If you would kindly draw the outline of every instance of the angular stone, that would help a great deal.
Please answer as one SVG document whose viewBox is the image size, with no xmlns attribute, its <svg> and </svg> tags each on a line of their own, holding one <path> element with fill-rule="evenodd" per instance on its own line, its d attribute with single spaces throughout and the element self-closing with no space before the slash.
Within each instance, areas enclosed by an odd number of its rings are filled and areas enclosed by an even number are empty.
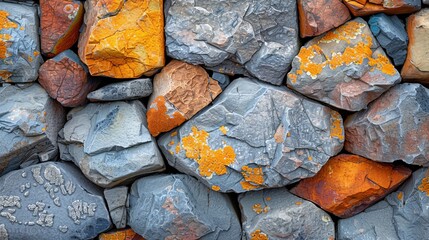
<svg viewBox="0 0 429 240">
<path fill-rule="evenodd" d="M 215 72 L 214 71 L 211 77 L 211 78 L 217 81 L 222 90 L 226 90 L 225 89 L 230 83 L 231 82 L 229 76 L 221 73 Z"/>
<path fill-rule="evenodd" d="M 128 81 L 120 82 L 109 84 L 99 89 L 88 94 L 87 98 L 93 102 L 113 101 L 124 100 L 132 100 L 141 98 L 146 97 L 152 94 L 153 88 L 152 84 L 152 80 L 148 78 L 138 79 Z"/>
<path fill-rule="evenodd" d="M 57 140 L 58 131 L 63 127 L 65 120 L 65 110 L 55 100 L 51 99 L 43 88 L 36 83 L 21 88 L 16 85 L 3 84 L 0 88 L 0 175 L 16 169 L 22 164 L 55 159 L 58 153 Z"/>
<path fill-rule="evenodd" d="M 41 45 L 42 53 L 48 57 L 52 57 L 72 47 L 77 42 L 79 35 L 79 30 L 83 22 L 84 8 L 82 2 L 75 0 L 40 0 L 40 10 L 41 12 L 40 17 Z"/>
<path fill-rule="evenodd" d="M 164 66 L 164 35 L 163 0 L 149 0 L 145 1 L 137 0 L 118 0 L 110 1 L 88 0 L 85 3 L 85 11 L 84 28 L 79 39 L 79 55 L 81 59 L 88 67 L 92 76 L 103 76 L 115 78 L 135 78 L 145 75 L 153 75 L 156 70 Z"/>
<path fill-rule="evenodd" d="M 401 78 L 399 74 L 373 36 L 366 22 L 361 17 L 348 22 L 340 27 L 321 36 L 311 40 L 302 47 L 299 53 L 294 59 L 292 65 L 292 71 L 288 74 L 287 85 L 291 88 L 309 97 L 331 105 L 338 108 L 350 111 L 358 111 L 365 108 L 367 104 L 378 97 L 396 83 L 400 82 Z"/>
<path fill-rule="evenodd" d="M 366 208 L 384 197 L 396 188 L 412 174 L 411 170 L 403 166 L 397 166 L 390 164 L 378 163 L 356 155 L 341 154 L 330 159 L 314 177 L 301 180 L 298 185 L 291 190 L 291 192 L 303 198 L 315 203 L 323 209 L 341 218 L 348 218 L 362 211 Z"/>
<path fill-rule="evenodd" d="M 185 122 L 210 103 L 223 91 L 218 82 L 210 78 L 208 74 L 202 67 L 175 60 L 173 60 L 156 75 L 154 79 L 154 89 L 148 103 L 149 109 L 147 114 L 149 130 L 152 136 L 156 136 L 163 132 L 169 131 Z"/>
<path fill-rule="evenodd" d="M 0 222 L 10 239 L 91 239 L 110 228 L 111 224 L 108 211 L 105 205 L 102 192 L 85 178 L 77 168 L 70 164 L 57 162 L 48 162 L 35 165 L 8 173 L 0 178 Z"/>
<path fill-rule="evenodd" d="M 111 232 L 105 233 L 100 234 L 98 239 L 101 240 L 143 240 L 145 239 L 136 233 L 131 229 L 125 229 L 123 230 L 116 230 Z"/>
<path fill-rule="evenodd" d="M 299 14 L 300 35 L 303 39 L 305 37 L 316 36 L 324 33 L 343 24 L 351 18 L 348 8 L 343 4 L 341 0 L 298 0 L 297 3 Z"/>
<path fill-rule="evenodd" d="M 343 1 L 354 16 L 363 16 L 372 15 L 377 13 L 396 14 L 401 14 L 412 13 L 418 11 L 421 7 L 421 0 L 397 0 L 393 1 L 389 0 L 345 0 Z"/>
<path fill-rule="evenodd" d="M 40 45 L 38 33 L 38 25 L 39 21 L 37 13 L 37 8 L 34 6 L 28 6 L 20 4 L 0 2 L 0 81 L 12 82 L 17 83 L 32 82 L 36 80 L 38 76 L 38 67 L 42 64 L 43 60 L 40 54 Z"/>
<path fill-rule="evenodd" d="M 149 239 L 200 239 L 204 240 L 213 239 L 240 239 L 241 233 L 241 229 L 239 220 L 234 208 L 228 196 L 208 189 L 202 184 L 193 178 L 183 174 L 166 175 L 162 174 L 158 174 L 142 178 L 133 183 L 130 194 L 130 216 L 128 224 L 135 231 L 142 236 Z"/>
<path fill-rule="evenodd" d="M 127 209 L 129 205 L 128 200 L 128 187 L 124 186 L 121 186 L 110 189 L 104 189 L 104 196 L 106 200 L 108 207 L 110 216 L 114 225 L 115 225 L 117 229 L 125 228 L 127 223 Z"/>
<path fill-rule="evenodd" d="M 301 239 L 322 239 L 333 240 L 335 237 L 335 225 L 329 215 L 317 207 L 312 203 L 290 194 L 285 188 L 281 189 L 267 189 L 259 191 L 240 194 L 238 198 L 242 215 L 243 222 L 242 224 L 244 239 L 258 240 L 259 239 L 265 240 L 272 239 L 286 239 L 290 240 Z"/>
<path fill-rule="evenodd" d="M 46 61 L 39 69 L 39 82 L 53 99 L 55 99 L 66 107 L 76 107 L 86 103 L 86 95 L 97 87 L 99 82 L 91 78 L 89 75 L 85 65 L 81 62 L 76 54 L 70 50 L 66 50 L 55 57 Z"/>
<path fill-rule="evenodd" d="M 346 141 L 345 148 L 348 152 L 360 155 L 375 161 L 384 162 L 393 162 L 397 160 L 402 160 L 409 164 L 429 166 L 429 89 L 426 88 L 419 84 L 406 84 L 397 85 L 370 104 L 368 109 L 349 116 L 345 122 Z"/>
<path fill-rule="evenodd" d="M 261 1 L 257 0 L 235 1 L 199 0 L 190 2 L 186 0 L 166 0 L 166 23 L 165 27 L 167 54 L 173 58 L 185 61 L 196 65 L 203 64 L 209 67 L 215 67 L 221 71 L 225 62 L 230 66 L 235 63 L 244 68 L 252 75 L 263 81 L 278 85 L 282 84 L 285 76 L 289 69 L 293 58 L 298 51 L 299 42 L 296 4 L 296 0 L 284 1 Z M 238 67 L 239 73 L 235 67 L 229 69 L 234 74 L 239 74 L 244 71 Z"/>
<path fill-rule="evenodd" d="M 170 165 L 182 172 L 196 177 L 202 182 L 213 189 L 224 192 L 241 192 L 264 188 L 284 186 L 312 176 L 320 170 L 330 157 L 335 155 L 342 149 L 344 138 L 341 115 L 327 107 L 296 94 L 284 87 L 275 86 L 255 80 L 241 78 L 233 81 L 211 106 L 202 111 L 175 131 L 165 134 L 159 138 L 158 143 Z"/>
<path fill-rule="evenodd" d="M 68 121 L 60 132 L 59 146 L 60 146 L 61 159 L 73 161 L 82 171 L 86 177 L 98 185 L 104 187 L 112 187 L 122 183 L 126 183 L 141 175 L 164 170 L 164 162 L 156 144 L 155 139 L 149 134 L 145 114 L 146 110 L 140 101 L 125 102 L 119 101 L 108 103 L 91 103 L 83 107 L 73 109 L 68 113 L 67 118 Z"/>
</svg>

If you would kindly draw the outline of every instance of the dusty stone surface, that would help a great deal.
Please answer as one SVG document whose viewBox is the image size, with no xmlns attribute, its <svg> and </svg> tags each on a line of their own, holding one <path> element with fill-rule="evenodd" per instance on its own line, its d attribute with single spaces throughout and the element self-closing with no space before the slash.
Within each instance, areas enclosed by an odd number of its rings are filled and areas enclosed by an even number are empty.
<svg viewBox="0 0 429 240">
<path fill-rule="evenodd" d="M 122 230 L 115 230 L 111 232 L 105 233 L 100 234 L 98 240 L 143 240 L 145 239 L 136 233 L 131 229 L 124 229 Z"/>
<path fill-rule="evenodd" d="M 166 0 L 166 20 L 165 29 L 167 54 L 173 58 L 185 61 L 194 64 L 204 64 L 210 67 L 216 67 L 220 73 L 225 65 L 235 74 L 240 74 L 243 70 L 236 72 L 236 68 L 231 68 L 231 61 L 244 68 L 247 72 L 261 80 L 278 85 L 282 84 L 285 75 L 289 69 L 293 58 L 298 51 L 298 28 L 296 4 L 296 0 L 284 1 L 263 1 L 253 0 L 239 1 L 197 0 L 192 2 L 185 0 Z"/>
<path fill-rule="evenodd" d="M 0 178 L 0 221 L 4 231 L 2 240 L 6 231 L 9 239 L 47 239 L 71 239 L 92 239 L 100 233 L 109 229 L 111 224 L 101 191 L 94 185 L 86 180 L 79 170 L 71 164 L 54 162 L 48 162 L 35 165 L 8 173 Z"/>
<path fill-rule="evenodd" d="M 82 171 L 87 178 L 98 185 L 104 187 L 112 187 L 122 183 L 126 183 L 141 175 L 160 171 L 164 170 L 164 165 L 162 157 L 159 151 L 154 138 L 149 134 L 145 114 L 146 110 L 140 101 L 124 102 L 120 101 L 108 103 L 91 103 L 83 107 L 72 109 L 67 116 L 67 122 L 59 134 L 60 137 L 59 142 L 61 159 L 73 161 Z"/>
<path fill-rule="evenodd" d="M 314 175 L 330 157 L 335 155 L 342 149 L 344 136 L 340 114 L 320 104 L 297 95 L 285 87 L 280 87 L 254 80 L 241 78 L 233 81 L 227 88 L 212 104 L 174 131 L 164 134 L 158 139 L 158 143 L 170 165 L 182 172 L 196 177 L 206 185 L 215 190 L 225 192 L 241 192 L 270 187 L 280 187 Z"/>
<path fill-rule="evenodd" d="M 153 88 L 152 84 L 152 80 L 148 78 L 144 78 L 142 79 L 137 79 L 128 81 L 120 82 L 109 84 L 98 89 L 88 94 L 87 98 L 93 102 L 115 101 L 122 100 L 132 100 L 141 98 L 146 97 L 152 94 Z"/>
<path fill-rule="evenodd" d="M 128 198 L 128 187 L 124 186 L 120 186 L 113 188 L 104 190 L 104 195 L 109 211 L 109 213 L 113 223 L 117 229 L 121 229 L 126 227 L 127 221 L 127 208 L 129 207 Z"/>
<path fill-rule="evenodd" d="M 142 236 L 148 239 L 200 239 L 204 240 L 211 239 L 240 239 L 241 233 L 241 229 L 239 220 L 234 208 L 228 196 L 211 190 L 190 176 L 179 174 L 167 175 L 159 174 L 142 178 L 134 182 L 131 188 L 130 197 L 130 216 L 128 225 L 135 231 Z"/>
<path fill-rule="evenodd" d="M 429 166 L 429 89 L 419 84 L 412 84 L 407 83 L 397 85 L 384 94 L 369 105 L 368 109 L 352 115 L 347 118 L 345 122 L 345 127 L 346 137 L 345 148 L 348 152 L 363 156 L 372 160 L 382 162 L 393 162 L 397 160 L 402 160 L 409 164 Z"/>
<path fill-rule="evenodd" d="M 394 1 L 388 0 L 345 0 L 343 1 L 354 16 L 363 16 L 372 15 L 378 13 L 395 14 L 399 14 L 412 13 L 418 11 L 421 7 L 421 0 L 398 0 Z"/>
</svg>

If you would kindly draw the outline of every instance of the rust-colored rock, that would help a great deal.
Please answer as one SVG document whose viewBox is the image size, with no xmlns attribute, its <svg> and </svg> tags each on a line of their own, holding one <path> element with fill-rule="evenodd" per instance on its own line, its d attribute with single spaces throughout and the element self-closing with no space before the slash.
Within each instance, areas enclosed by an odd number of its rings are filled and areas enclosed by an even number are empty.
<svg viewBox="0 0 429 240">
<path fill-rule="evenodd" d="M 351 18 L 349 11 L 345 5 L 339 0 L 298 0 L 299 21 L 300 29 L 300 36 L 303 37 L 316 36 L 326 32 L 334 28 L 339 26 L 347 21 Z"/>
<path fill-rule="evenodd" d="M 377 13 L 396 14 L 401 14 L 410 13 L 418 11 L 421 7 L 421 0 L 394 0 L 396 1 L 388 0 L 344 0 L 344 2 L 354 16 L 363 16 L 372 15 Z"/>
<path fill-rule="evenodd" d="M 99 235 L 99 240 L 144 240 L 144 238 L 136 233 L 131 229 L 122 229 L 124 230 L 119 230 L 106 233 L 103 233 Z"/>
<path fill-rule="evenodd" d="M 354 215 L 362 211 L 394 190 L 407 178 L 411 175 L 411 170 L 402 166 L 397 166 L 390 164 L 375 162 L 356 155 L 342 154 L 330 159 L 314 177 L 302 180 L 292 191 L 294 194 L 318 204 L 323 209 L 334 214 L 339 217 L 346 218 Z"/>
</svg>

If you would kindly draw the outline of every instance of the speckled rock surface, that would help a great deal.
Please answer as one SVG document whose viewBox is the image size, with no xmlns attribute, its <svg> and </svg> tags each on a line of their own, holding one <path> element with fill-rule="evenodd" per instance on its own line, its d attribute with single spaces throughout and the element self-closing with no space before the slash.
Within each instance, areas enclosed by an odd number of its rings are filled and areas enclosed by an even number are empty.
<svg viewBox="0 0 429 240">
<path fill-rule="evenodd" d="M 240 239 L 241 231 L 239 220 L 232 204 L 228 196 L 212 191 L 196 180 L 189 176 L 181 174 L 167 175 L 160 174 L 142 178 L 133 183 L 130 194 L 129 224 L 133 230 L 142 236 L 148 239 L 200 239 L 204 240 L 211 239 Z"/>
<path fill-rule="evenodd" d="M 397 0 L 393 1 L 389 0 L 345 0 L 343 1 L 354 16 L 365 16 L 374 14 L 378 13 L 395 14 L 399 14 L 412 13 L 419 10 L 421 7 L 421 0 Z"/>
<path fill-rule="evenodd" d="M 149 96 L 153 92 L 152 80 L 148 78 L 138 79 L 128 81 L 120 82 L 109 84 L 98 89 L 88 94 L 87 98 L 93 102 L 115 101 L 122 100 L 132 100 L 141 98 Z"/>
<path fill-rule="evenodd" d="M 108 208 L 111 219 L 113 223 L 117 229 L 125 228 L 127 223 L 127 208 L 129 207 L 128 198 L 128 186 L 120 186 L 113 188 L 104 190 L 104 197 L 107 203 Z"/>
<path fill-rule="evenodd" d="M 196 177 L 205 184 L 215 190 L 225 192 L 241 192 L 269 187 L 280 187 L 314 175 L 330 157 L 341 151 L 344 139 L 341 116 L 336 112 L 320 104 L 297 95 L 284 87 L 278 87 L 255 80 L 242 78 L 233 81 L 221 95 L 207 108 L 198 114 L 174 131 L 164 134 L 159 138 L 158 143 L 170 165 L 182 172 Z"/>
</svg>

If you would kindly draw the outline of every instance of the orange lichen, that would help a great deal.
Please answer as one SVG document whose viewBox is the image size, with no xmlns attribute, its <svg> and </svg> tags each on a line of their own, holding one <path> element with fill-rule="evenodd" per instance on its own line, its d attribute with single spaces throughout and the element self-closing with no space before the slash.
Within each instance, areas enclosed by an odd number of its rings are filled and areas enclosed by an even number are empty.
<svg viewBox="0 0 429 240">
<path fill-rule="evenodd" d="M 258 229 L 256 230 L 255 231 L 251 233 L 251 236 L 250 240 L 267 240 L 269 239 L 267 235 L 260 230 Z"/>
<path fill-rule="evenodd" d="M 246 182 L 249 182 L 255 184 L 260 185 L 264 183 L 264 178 L 263 171 L 261 167 L 252 168 L 248 166 L 243 166 L 242 168 L 242 172 L 241 172 Z"/>
<path fill-rule="evenodd" d="M 340 27 L 334 30 L 327 33 L 324 37 L 319 40 L 319 43 L 328 43 L 334 41 L 338 42 L 341 41 L 345 41 L 349 44 L 351 39 L 355 39 L 361 34 L 362 30 L 365 26 L 365 24 L 354 21 L 351 21 L 346 23 Z"/>
<path fill-rule="evenodd" d="M 158 96 L 151 105 L 149 110 L 147 112 L 148 129 L 152 136 L 156 137 L 162 132 L 168 131 L 182 124 L 186 119 L 180 112 L 176 111 L 171 115 L 167 114 L 167 110 L 165 98 L 162 96 Z"/>
<path fill-rule="evenodd" d="M 268 201 L 271 201 L 271 197 L 266 197 L 267 202 Z"/>
<path fill-rule="evenodd" d="M 403 200 L 403 192 L 399 192 L 397 196 L 397 199 L 401 201 Z"/>
<path fill-rule="evenodd" d="M 121 229 L 123 230 L 118 230 L 114 232 L 103 233 L 99 235 L 99 240 L 143 240 L 145 239 L 136 233 L 131 229 Z"/>
<path fill-rule="evenodd" d="M 226 135 L 228 130 L 225 126 L 222 126 L 218 129 L 225 135 Z"/>
<path fill-rule="evenodd" d="M 176 143 L 173 141 L 174 140 L 170 141 L 168 145 L 171 146 L 172 146 Z"/>
<path fill-rule="evenodd" d="M 175 131 L 171 133 L 170 136 L 173 137 L 177 135 L 177 131 Z"/>
<path fill-rule="evenodd" d="M 424 178 L 423 177 L 421 184 L 418 186 L 418 190 L 422 191 L 420 192 L 425 192 L 428 197 L 429 195 L 429 176 L 428 176 Z"/>
<path fill-rule="evenodd" d="M 12 75 L 12 73 L 8 71 L 4 70 L 0 70 L 0 78 L 5 81 L 11 80 L 10 79 L 10 78 Z"/>
<path fill-rule="evenodd" d="M 3 10 L 0 10 L 0 30 L 13 28 L 17 28 L 18 26 L 17 24 L 13 22 L 8 19 L 9 13 Z M 0 37 L 0 59 L 5 59 L 7 56 L 7 45 L 6 41 L 11 39 L 11 35 L 7 34 L 1 34 Z"/>
<path fill-rule="evenodd" d="M 316 55 L 316 53 L 321 54 L 322 50 L 319 46 L 315 45 L 312 45 L 307 48 L 303 47 L 297 56 L 299 59 L 301 64 L 300 67 L 301 72 L 304 73 L 304 72 L 311 76 L 313 78 L 314 78 L 321 73 L 325 64 L 326 63 L 319 64 L 312 61 L 312 60 Z"/>
<path fill-rule="evenodd" d="M 252 184 L 246 181 L 241 181 L 240 183 L 243 190 L 249 191 L 252 190 L 259 188 L 259 186 L 255 185 Z"/>
<path fill-rule="evenodd" d="M 341 116 L 338 112 L 334 111 L 331 111 L 331 118 L 330 137 L 333 138 L 337 138 L 341 141 L 345 140 L 344 139 L 344 133 L 342 124 L 342 120 Z"/>
<path fill-rule="evenodd" d="M 302 202 L 301 201 L 297 201 L 296 203 L 295 201 L 295 205 L 299 205 L 297 206 L 302 205 Z"/>
<path fill-rule="evenodd" d="M 176 144 L 175 150 L 176 154 L 180 152 L 181 148 L 179 144 L 177 146 Z"/>
<path fill-rule="evenodd" d="M 269 211 L 269 207 L 268 206 L 262 207 L 261 204 L 254 204 L 252 208 L 252 209 L 256 214 L 267 213 Z"/>
<path fill-rule="evenodd" d="M 214 185 L 210 188 L 214 191 L 220 191 L 220 187 L 216 185 Z"/>
</svg>

